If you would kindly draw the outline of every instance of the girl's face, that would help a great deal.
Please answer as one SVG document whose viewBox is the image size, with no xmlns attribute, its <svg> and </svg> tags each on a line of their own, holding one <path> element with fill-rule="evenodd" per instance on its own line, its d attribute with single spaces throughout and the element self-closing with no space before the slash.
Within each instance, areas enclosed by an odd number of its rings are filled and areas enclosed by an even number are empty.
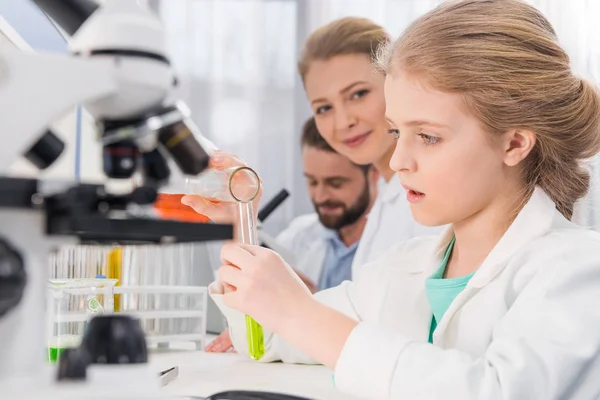
<svg viewBox="0 0 600 400">
<path fill-rule="evenodd" d="M 496 208 L 490 206 L 514 190 L 518 174 L 514 168 L 527 154 L 535 138 L 528 134 L 524 136 L 517 131 L 494 137 L 485 131 L 477 119 L 469 113 L 460 95 L 436 91 L 424 83 L 399 71 L 385 79 L 385 96 L 387 105 L 386 116 L 390 125 L 390 133 L 397 137 L 395 151 L 389 164 L 398 175 L 406 190 L 412 213 L 416 221 L 424 225 L 437 226 L 464 221 L 479 214 Z"/>
<path fill-rule="evenodd" d="M 345 156 L 355 163 L 363 165 L 381 162 L 394 146 L 393 138 L 386 134 L 388 126 L 385 120 L 385 103 L 383 89 L 385 78 L 380 74 L 376 74 L 368 56 L 360 54 L 338 55 L 328 60 L 313 61 L 305 77 L 305 89 L 315 117 L 317 128 L 326 141 L 339 153 Z"/>
</svg>

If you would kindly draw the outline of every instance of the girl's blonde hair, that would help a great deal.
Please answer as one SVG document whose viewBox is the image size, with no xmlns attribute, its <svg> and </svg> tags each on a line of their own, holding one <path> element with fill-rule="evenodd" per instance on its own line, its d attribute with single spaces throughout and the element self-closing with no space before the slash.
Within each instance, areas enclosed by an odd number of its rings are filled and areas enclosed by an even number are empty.
<svg viewBox="0 0 600 400">
<path fill-rule="evenodd" d="M 536 133 L 537 142 L 523 165 L 523 178 L 529 194 L 537 184 L 552 198 L 560 212 L 569 220 L 572 216 L 575 202 L 586 194 L 589 188 L 590 175 L 579 163 L 584 159 L 590 158 L 600 151 L 600 93 L 592 84 L 575 76 L 571 70 L 569 57 L 559 44 L 553 27 L 537 9 L 519 0 L 465 0 L 447 2 L 413 22 L 397 41 L 380 53 L 379 66 L 388 74 L 400 69 L 413 76 L 422 78 L 436 90 L 461 94 L 467 107 L 480 121 L 484 129 L 493 134 L 505 133 L 512 129 L 527 130 Z"/>
<path fill-rule="evenodd" d="M 345 17 L 334 21 L 318 29 L 311 34 L 303 46 L 298 64 L 298 70 L 303 82 L 313 60 L 326 61 L 338 55 L 359 54 L 363 54 L 368 56 L 374 61 L 377 55 L 379 46 L 384 45 L 389 43 L 391 39 L 384 29 L 377 24 L 365 18 L 351 17 Z"/>
</svg>

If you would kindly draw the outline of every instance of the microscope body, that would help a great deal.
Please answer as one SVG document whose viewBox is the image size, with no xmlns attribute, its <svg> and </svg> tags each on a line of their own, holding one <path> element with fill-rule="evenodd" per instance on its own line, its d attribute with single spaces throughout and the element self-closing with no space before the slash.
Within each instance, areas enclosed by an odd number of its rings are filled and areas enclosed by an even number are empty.
<svg viewBox="0 0 600 400">
<path fill-rule="evenodd" d="M 149 206 L 155 201 L 158 188 L 170 179 L 166 158 L 172 158 L 184 174 L 197 175 L 208 166 L 209 154 L 195 138 L 193 125 L 185 106 L 171 98 L 176 79 L 166 54 L 164 31 L 156 15 L 141 3 L 133 0 L 107 0 L 99 7 L 89 0 L 36 0 L 36 4 L 46 13 L 70 11 L 68 7 L 77 4 L 89 5 L 89 13 L 76 23 L 73 36 L 69 43 L 72 55 L 35 54 L 8 48 L 0 49 L 0 107 L 6 111 L 0 121 L 0 132 L 7 137 L 0 150 L 0 342 L 4 348 L 0 363 L 0 392 L 30 379 L 30 388 L 43 383 L 44 379 L 38 379 L 49 366 L 45 363 L 45 306 L 49 252 L 58 246 L 84 240 L 108 243 L 224 240 L 233 237 L 232 226 L 211 224 L 204 227 L 179 222 L 129 218 L 126 212 L 129 205 Z M 74 183 L 57 188 L 38 180 L 1 177 L 18 157 L 25 157 L 41 168 L 45 168 L 58 158 L 64 147 L 58 137 L 48 130 L 48 125 L 80 103 L 97 121 L 99 150 L 103 152 L 104 171 L 108 178 L 127 179 L 142 170 L 144 185 L 130 193 L 115 195 L 107 192 L 103 186 Z"/>
</svg>

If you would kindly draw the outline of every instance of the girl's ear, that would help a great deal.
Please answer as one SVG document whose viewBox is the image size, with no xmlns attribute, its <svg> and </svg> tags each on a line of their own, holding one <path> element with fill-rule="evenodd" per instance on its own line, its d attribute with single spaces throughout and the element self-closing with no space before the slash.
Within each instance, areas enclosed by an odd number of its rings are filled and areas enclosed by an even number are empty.
<svg viewBox="0 0 600 400">
<path fill-rule="evenodd" d="M 518 165 L 523 160 L 524 160 L 534 147 L 536 142 L 536 136 L 533 132 L 525 130 L 511 130 L 505 134 L 505 137 L 503 138 L 504 158 L 503 160 L 505 164 L 512 167 Z"/>
</svg>

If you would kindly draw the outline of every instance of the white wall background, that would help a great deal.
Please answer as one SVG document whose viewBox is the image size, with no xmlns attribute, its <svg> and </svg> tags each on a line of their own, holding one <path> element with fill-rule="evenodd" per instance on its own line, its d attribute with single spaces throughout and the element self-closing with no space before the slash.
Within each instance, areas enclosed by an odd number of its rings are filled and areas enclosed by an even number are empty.
<svg viewBox="0 0 600 400">
<path fill-rule="evenodd" d="M 312 210 L 305 191 L 300 162 L 298 140 L 301 125 L 310 112 L 295 69 L 295 59 L 302 42 L 312 30 L 339 17 L 351 15 L 368 17 L 381 24 L 396 36 L 416 18 L 442 2 L 437 0 L 153 0 L 167 27 L 174 61 L 186 85 L 182 96 L 189 101 L 196 119 L 206 135 L 226 149 L 240 154 L 260 171 L 265 180 L 267 197 L 283 186 L 291 190 L 294 196 L 267 226 L 272 230 L 282 229 L 293 216 Z M 571 55 L 574 69 L 583 75 L 600 83 L 600 24 L 596 23 L 600 12 L 600 0 L 527 0 L 546 14 L 557 30 L 560 40 Z M 576 218 L 578 222 L 600 228 L 600 167 L 593 165 L 595 184 L 590 195 L 578 207 Z"/>
<path fill-rule="evenodd" d="M 284 228 L 293 217 L 311 210 L 302 174 L 298 141 L 301 124 L 310 113 L 296 70 L 296 57 L 302 42 L 312 30 L 336 18 L 349 15 L 368 17 L 383 25 L 394 35 L 398 35 L 413 19 L 439 4 L 441 0 L 147 0 L 159 13 L 166 26 L 171 56 L 181 81 L 180 95 L 190 106 L 195 120 L 205 135 L 225 150 L 239 154 L 261 174 L 265 183 L 265 199 L 284 187 L 292 192 L 292 198 L 267 222 L 267 231 L 276 232 Z M 600 0 L 527 0 L 546 14 L 556 28 L 560 40 L 572 56 L 574 70 L 600 83 L 600 24 L 596 23 L 600 12 Z M 71 178 L 100 179 L 100 154 L 94 143 L 95 134 L 90 120 L 83 115 L 80 136 L 81 150 L 76 158 L 77 116 L 74 112 L 54 124 L 72 145 L 62 159 L 48 174 Z M 66 51 L 64 41 L 29 0 L 0 0 L 0 13 L 35 50 Z M 594 172 L 594 185 L 590 194 L 577 209 L 577 221 L 600 229 L 600 168 L 597 163 L 592 165 Z M 21 173 L 34 173 L 20 162 L 14 170 Z"/>
</svg>

